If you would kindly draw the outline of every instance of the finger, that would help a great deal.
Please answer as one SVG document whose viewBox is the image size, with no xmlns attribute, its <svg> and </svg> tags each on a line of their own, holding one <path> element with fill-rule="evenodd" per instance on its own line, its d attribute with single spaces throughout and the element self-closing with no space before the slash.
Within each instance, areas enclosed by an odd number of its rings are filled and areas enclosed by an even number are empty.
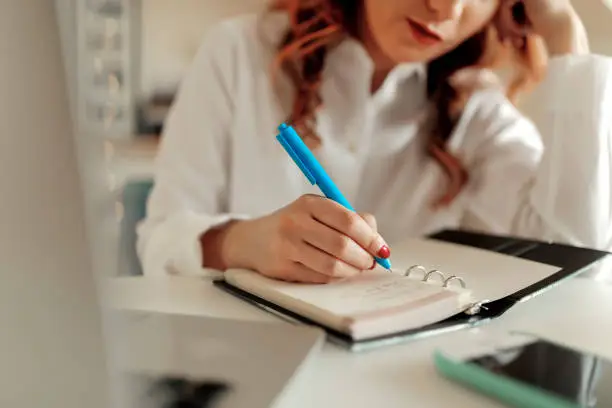
<svg viewBox="0 0 612 408">
<path fill-rule="evenodd" d="M 470 91 L 474 91 L 482 89 L 498 88 L 502 87 L 502 83 L 493 70 L 481 68 L 465 68 L 458 71 L 450 77 L 449 82 L 455 88 L 459 90 Z"/>
<path fill-rule="evenodd" d="M 328 283 L 333 280 L 333 277 L 319 273 L 298 262 L 294 262 L 291 268 L 287 272 L 287 274 L 284 279 L 289 281 L 303 283 L 323 284 Z"/>
<path fill-rule="evenodd" d="M 389 248 L 382 237 L 368 225 L 364 219 L 356 213 L 331 200 L 325 199 L 318 200 L 314 199 L 308 203 L 308 208 L 313 218 L 346 235 L 371 254 L 371 255 L 385 258 L 389 257 Z"/>
<path fill-rule="evenodd" d="M 514 37 L 512 40 L 512 45 L 515 49 L 519 50 L 523 50 L 525 48 L 526 42 L 526 38 L 524 37 Z"/>
<path fill-rule="evenodd" d="M 318 249 L 305 242 L 298 246 L 298 255 L 296 261 L 308 268 L 320 274 L 335 278 L 346 278 L 358 275 L 362 271 L 336 257 Z"/>
<path fill-rule="evenodd" d="M 306 243 L 334 257 L 339 259 L 360 270 L 370 269 L 374 261 L 373 256 L 369 253 L 352 239 L 346 235 L 311 217 L 311 222 L 305 223 L 301 232 L 302 240 Z"/>
<path fill-rule="evenodd" d="M 542 79 L 545 74 L 548 63 L 548 54 L 544 40 L 540 35 L 532 34 L 526 38 L 525 47 L 526 52 L 524 55 L 524 60 L 526 64 L 533 76 L 534 80 L 539 81 Z"/>
<path fill-rule="evenodd" d="M 378 231 L 377 224 L 377 222 L 375 216 L 369 213 L 359 213 L 359 214 L 364 220 L 374 231 Z"/>
</svg>

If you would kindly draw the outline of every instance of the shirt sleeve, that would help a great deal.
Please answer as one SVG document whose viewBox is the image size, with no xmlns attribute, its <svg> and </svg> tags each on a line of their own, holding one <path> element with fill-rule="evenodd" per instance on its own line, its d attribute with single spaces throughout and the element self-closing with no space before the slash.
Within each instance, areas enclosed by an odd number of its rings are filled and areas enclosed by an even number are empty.
<svg viewBox="0 0 612 408">
<path fill-rule="evenodd" d="M 209 272 L 202 268 L 203 260 L 198 238 L 210 228 L 233 219 L 241 219 L 243 215 L 225 213 L 228 187 L 228 151 L 233 111 L 233 97 L 236 84 L 236 52 L 233 39 L 237 34 L 232 26 L 219 24 L 208 33 L 182 82 L 175 101 L 166 121 L 155 166 L 155 183 L 147 205 L 147 216 L 138 227 L 138 237 L 137 250 L 145 275 L 161 275 L 169 273 L 179 273 L 183 275 L 201 275 Z"/>
<path fill-rule="evenodd" d="M 530 114 L 532 121 L 518 118 L 519 114 L 506 104 L 499 104 L 482 120 L 472 122 L 479 128 L 470 130 L 488 133 L 486 140 L 469 155 L 469 170 L 476 178 L 470 182 L 464 198 L 468 201 L 464 226 L 480 229 L 606 250 L 610 249 L 612 237 L 612 150 L 610 143 L 612 132 L 612 60 L 602 56 L 592 55 L 570 56 L 552 58 L 546 77 L 532 94 Z"/>
</svg>

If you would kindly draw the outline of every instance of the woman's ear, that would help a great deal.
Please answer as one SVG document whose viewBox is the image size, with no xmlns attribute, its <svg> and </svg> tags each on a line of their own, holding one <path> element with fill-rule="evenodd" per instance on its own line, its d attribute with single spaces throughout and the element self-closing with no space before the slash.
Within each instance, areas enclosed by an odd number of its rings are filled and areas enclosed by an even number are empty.
<svg viewBox="0 0 612 408">
<path fill-rule="evenodd" d="M 503 0 L 494 20 L 494 23 L 498 31 L 501 40 L 520 38 L 524 39 L 530 31 L 530 23 L 526 13 L 524 4 L 522 0 Z"/>
</svg>

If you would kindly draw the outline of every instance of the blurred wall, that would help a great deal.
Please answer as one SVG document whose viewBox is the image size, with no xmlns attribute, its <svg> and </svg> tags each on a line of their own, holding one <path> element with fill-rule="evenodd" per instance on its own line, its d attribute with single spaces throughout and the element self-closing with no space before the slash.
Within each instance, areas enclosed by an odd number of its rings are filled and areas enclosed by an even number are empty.
<svg viewBox="0 0 612 408">
<path fill-rule="evenodd" d="M 159 88 L 173 88 L 181 78 L 184 71 L 191 61 L 205 32 L 212 24 L 225 17 L 259 10 L 266 4 L 266 0 L 142 0 L 142 38 L 141 71 L 141 90 L 144 95 L 148 95 L 153 91 Z"/>
<path fill-rule="evenodd" d="M 573 0 L 572 3 L 584 21 L 589 35 L 592 50 L 597 53 L 608 55 L 612 56 L 612 11 L 604 5 L 604 1 L 600 0 Z M 612 2 L 608 0 L 608 2 L 612 7 Z"/>
<path fill-rule="evenodd" d="M 0 146 L 0 251 L 0 407 L 105 408 L 107 385 L 100 313 L 88 250 L 83 195 L 80 187 L 59 37 L 53 2 L 47 0 L 3 1 L 0 16 Z"/>
<path fill-rule="evenodd" d="M 64 58 L 64 66 L 68 79 L 67 83 L 71 102 L 71 110 L 73 117 L 76 117 L 76 94 L 77 96 L 76 81 L 72 79 L 77 77 L 77 62 L 76 47 L 74 43 L 76 34 L 75 20 L 76 16 L 75 0 L 55 0 L 55 4 L 57 19 L 59 26 L 62 45 L 62 54 Z"/>
</svg>

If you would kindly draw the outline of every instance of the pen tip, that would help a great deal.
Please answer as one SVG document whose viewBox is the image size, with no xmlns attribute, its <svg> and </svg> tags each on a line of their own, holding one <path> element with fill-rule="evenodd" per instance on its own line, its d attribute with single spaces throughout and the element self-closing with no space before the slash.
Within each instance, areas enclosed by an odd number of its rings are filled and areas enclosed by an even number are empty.
<svg viewBox="0 0 612 408">
<path fill-rule="evenodd" d="M 387 259 L 377 259 L 378 263 L 385 269 L 390 271 L 391 269 L 391 264 L 389 260 Z"/>
</svg>

